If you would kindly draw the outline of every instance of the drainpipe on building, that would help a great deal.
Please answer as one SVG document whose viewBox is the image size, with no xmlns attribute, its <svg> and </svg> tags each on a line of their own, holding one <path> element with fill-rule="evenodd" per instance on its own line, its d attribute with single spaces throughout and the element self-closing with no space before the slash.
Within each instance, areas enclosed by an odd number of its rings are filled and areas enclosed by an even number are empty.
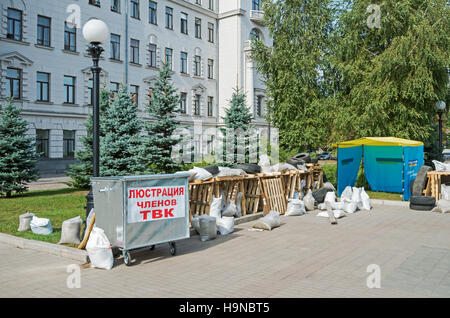
<svg viewBox="0 0 450 318">
<path fill-rule="evenodd" d="M 125 68 L 125 84 L 128 89 L 128 62 L 129 58 L 128 54 L 129 42 L 128 43 L 129 39 L 128 33 L 129 25 L 128 15 L 129 11 L 129 0 L 125 0 L 125 6 L 126 4 L 125 13 L 125 64 L 124 62 Z"/>
</svg>

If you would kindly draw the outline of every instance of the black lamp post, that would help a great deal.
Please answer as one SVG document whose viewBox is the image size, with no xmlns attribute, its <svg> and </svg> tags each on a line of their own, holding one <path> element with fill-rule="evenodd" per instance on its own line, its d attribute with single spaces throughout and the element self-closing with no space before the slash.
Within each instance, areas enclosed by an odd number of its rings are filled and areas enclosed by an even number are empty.
<svg viewBox="0 0 450 318">
<path fill-rule="evenodd" d="M 107 25 L 103 21 L 96 19 L 91 19 L 83 26 L 83 37 L 89 42 L 88 53 L 93 58 L 93 65 L 91 69 L 93 77 L 92 98 L 93 110 L 93 177 L 98 177 L 100 168 L 99 159 L 99 115 L 100 93 L 100 73 L 101 69 L 99 66 L 99 61 L 101 54 L 104 50 L 100 45 L 102 43 L 107 39 L 109 32 Z M 87 201 L 86 208 L 86 219 L 89 213 L 94 206 L 93 194 L 92 187 L 91 187 L 90 191 L 86 197 Z"/>
<path fill-rule="evenodd" d="M 444 101 L 438 101 L 437 103 L 436 101 L 435 107 L 437 111 L 439 118 L 439 160 L 443 161 L 442 160 L 442 151 L 443 153 L 442 144 L 442 116 L 446 107 L 446 105 Z"/>
</svg>

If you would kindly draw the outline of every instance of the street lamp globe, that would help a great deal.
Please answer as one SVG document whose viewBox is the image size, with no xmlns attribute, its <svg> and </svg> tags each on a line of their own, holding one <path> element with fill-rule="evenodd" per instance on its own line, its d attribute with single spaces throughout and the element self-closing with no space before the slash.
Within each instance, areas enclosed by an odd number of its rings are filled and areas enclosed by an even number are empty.
<svg viewBox="0 0 450 318">
<path fill-rule="evenodd" d="M 446 105 L 444 101 L 439 101 L 435 103 L 435 107 L 438 112 L 442 112 L 446 109 Z"/>
<path fill-rule="evenodd" d="M 84 37 L 89 43 L 94 44 L 99 44 L 105 42 L 109 34 L 109 30 L 107 25 L 106 24 L 106 23 L 101 20 L 97 19 L 90 19 L 84 26 L 82 32 Z"/>
</svg>

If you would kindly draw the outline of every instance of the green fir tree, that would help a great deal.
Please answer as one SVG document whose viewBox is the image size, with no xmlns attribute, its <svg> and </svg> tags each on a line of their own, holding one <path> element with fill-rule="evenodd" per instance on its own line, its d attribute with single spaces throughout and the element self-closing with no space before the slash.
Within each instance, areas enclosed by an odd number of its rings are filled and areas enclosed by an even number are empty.
<svg viewBox="0 0 450 318">
<path fill-rule="evenodd" d="M 0 116 L 0 194 L 6 194 L 9 198 L 13 192 L 20 193 L 27 191 L 27 188 L 25 184 L 38 179 L 38 172 L 35 167 L 39 155 L 35 153 L 35 146 L 32 138 L 26 137 L 27 127 L 27 121 L 20 116 L 21 109 L 14 106 L 12 98 L 9 98 L 6 102 L 2 109 L 2 113 Z"/>
<path fill-rule="evenodd" d="M 143 168 L 140 156 L 141 141 L 140 132 L 142 127 L 142 123 L 137 114 L 138 108 L 133 102 L 133 100 L 126 86 L 122 84 L 112 103 L 105 112 L 101 124 L 101 128 L 103 135 L 100 139 L 100 176 L 118 176 L 139 174 L 143 172 Z"/>
<path fill-rule="evenodd" d="M 147 123 L 146 128 L 148 135 L 145 137 L 142 150 L 142 156 L 148 173 L 171 173 L 179 169 L 179 165 L 172 158 L 172 148 L 182 140 L 172 135 L 179 126 L 175 118 L 178 111 L 179 113 L 180 97 L 176 92 L 171 79 L 172 73 L 167 64 L 164 64 L 161 70 L 152 90 L 147 108 L 151 121 Z"/>
</svg>

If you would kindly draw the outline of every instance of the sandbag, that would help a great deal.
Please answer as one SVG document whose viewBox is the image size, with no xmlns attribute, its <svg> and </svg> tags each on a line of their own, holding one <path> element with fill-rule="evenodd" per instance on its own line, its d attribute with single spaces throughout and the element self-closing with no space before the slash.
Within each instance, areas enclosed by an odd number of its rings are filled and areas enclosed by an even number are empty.
<svg viewBox="0 0 450 318">
<path fill-rule="evenodd" d="M 35 214 L 28 212 L 19 216 L 19 227 L 17 231 L 20 232 L 31 230 L 30 223 Z"/>
<path fill-rule="evenodd" d="M 234 230 L 234 217 L 223 217 L 219 219 L 216 219 L 217 228 L 220 234 L 223 235 L 227 235 L 233 232 Z"/>
<path fill-rule="evenodd" d="M 357 210 L 357 203 L 353 202 L 343 202 L 343 210 L 347 213 L 355 213 Z"/>
<path fill-rule="evenodd" d="M 104 269 L 109 270 L 113 267 L 114 260 L 110 242 L 106 236 L 103 229 L 97 227 L 93 227 L 88 240 L 86 247 L 91 264 L 91 267 L 96 268 L 100 268 Z"/>
<path fill-rule="evenodd" d="M 211 240 L 216 238 L 217 234 L 216 218 L 204 214 L 199 217 L 199 228 L 200 240 L 202 241 L 206 241 Z"/>
<path fill-rule="evenodd" d="M 324 202 L 328 202 L 335 203 L 336 201 L 336 196 L 334 192 L 332 190 L 331 192 L 327 192 L 325 196 Z"/>
<path fill-rule="evenodd" d="M 344 211 L 340 210 L 333 210 L 333 214 L 336 219 L 340 218 L 345 216 L 345 215 Z M 322 217 L 327 217 L 327 218 L 329 217 L 328 212 L 320 212 L 316 215 Z"/>
<path fill-rule="evenodd" d="M 438 200 L 436 204 L 436 207 L 431 211 L 435 212 L 446 213 L 450 213 L 450 201 L 448 200 Z"/>
<path fill-rule="evenodd" d="M 444 171 L 442 172 L 450 171 L 450 164 L 440 162 L 436 160 L 433 160 L 432 163 L 434 164 L 436 172 L 437 171 Z"/>
<path fill-rule="evenodd" d="M 62 223 L 62 229 L 61 238 L 58 244 L 80 244 L 80 235 L 81 225 L 83 221 L 80 216 L 78 216 L 73 218 L 66 220 Z"/>
<path fill-rule="evenodd" d="M 352 200 L 353 193 L 352 188 L 351 186 L 347 186 L 342 193 L 340 199 L 343 202 L 351 202 Z"/>
<path fill-rule="evenodd" d="M 280 163 L 276 164 L 271 167 L 271 171 L 274 172 L 280 172 L 288 170 L 296 170 L 298 169 L 294 166 L 290 164 L 286 163 Z"/>
<path fill-rule="evenodd" d="M 217 198 L 215 197 L 213 198 L 211 204 L 209 215 L 213 217 L 220 218 L 222 217 L 221 213 L 223 205 L 223 201 L 222 196 L 221 196 Z"/>
<path fill-rule="evenodd" d="M 199 235 L 200 233 L 200 221 L 199 216 L 198 214 L 194 214 L 193 216 L 192 214 L 191 224 L 192 226 Z"/>
<path fill-rule="evenodd" d="M 225 208 L 222 213 L 222 216 L 227 217 L 234 217 L 234 216 L 237 212 L 237 207 L 235 202 L 231 201 L 230 201 Z"/>
<path fill-rule="evenodd" d="M 441 187 L 441 191 L 442 199 L 445 200 L 449 200 L 450 202 L 450 186 L 448 186 L 444 184 L 442 184 Z"/>
<path fill-rule="evenodd" d="M 279 227 L 281 223 L 280 220 L 280 216 L 279 212 L 275 211 L 270 211 L 267 215 L 259 219 L 258 220 L 253 226 L 253 228 L 261 229 L 270 231 L 274 228 Z"/>
<path fill-rule="evenodd" d="M 327 210 L 326 203 L 321 203 L 319 204 L 318 205 L 318 209 L 324 211 L 322 210 Z"/>
<path fill-rule="evenodd" d="M 361 188 L 360 197 L 361 195 L 361 207 L 358 206 L 361 210 L 365 210 L 370 211 L 371 207 L 370 201 L 370 197 L 368 195 L 365 191 L 364 188 Z"/>
<path fill-rule="evenodd" d="M 286 216 L 299 216 L 305 214 L 306 214 L 305 206 L 304 205 L 303 201 L 302 201 L 298 199 L 289 199 L 287 206 L 287 209 L 285 213 Z"/>
<path fill-rule="evenodd" d="M 330 202 L 331 204 L 332 209 L 335 210 L 344 210 L 345 202 Z"/>
<path fill-rule="evenodd" d="M 247 175 L 247 174 L 244 170 L 225 167 L 219 167 L 219 172 L 217 176 L 221 177 L 230 176 L 234 176 Z"/>
<path fill-rule="evenodd" d="M 240 217 L 242 217 L 242 200 L 243 194 L 244 193 L 240 192 L 236 195 L 236 212 L 235 216 L 239 218 Z"/>
<path fill-rule="evenodd" d="M 268 156 L 266 155 L 261 155 L 260 158 L 260 162 L 259 160 L 258 164 L 261 168 L 261 172 L 264 173 L 271 173 L 272 171 L 270 164 L 270 160 Z"/>
<path fill-rule="evenodd" d="M 184 174 L 189 173 L 188 182 L 190 182 L 194 180 L 197 173 L 197 172 L 189 170 L 190 171 L 178 171 L 174 173 L 177 174 Z"/>
<path fill-rule="evenodd" d="M 307 211 L 312 211 L 314 210 L 314 206 L 315 200 L 312 194 L 312 192 L 310 188 L 307 193 L 303 199 L 304 204 Z"/>
<path fill-rule="evenodd" d="M 43 218 L 39 218 L 35 216 L 33 216 L 30 222 L 30 227 L 33 233 L 37 234 L 46 235 L 53 233 L 53 231 L 51 223 L 49 219 Z"/>
<path fill-rule="evenodd" d="M 329 182 L 325 182 L 323 186 L 324 187 L 333 191 L 337 191 L 336 190 L 333 184 Z"/>
<path fill-rule="evenodd" d="M 194 177 L 195 180 L 207 180 L 213 177 L 211 173 L 206 170 L 202 168 L 196 167 L 195 167 L 187 172 L 191 173 L 196 173 Z"/>
<path fill-rule="evenodd" d="M 361 205 L 361 190 L 359 188 L 353 187 L 352 190 L 352 197 L 351 202 L 357 203 L 358 207 Z"/>
</svg>

